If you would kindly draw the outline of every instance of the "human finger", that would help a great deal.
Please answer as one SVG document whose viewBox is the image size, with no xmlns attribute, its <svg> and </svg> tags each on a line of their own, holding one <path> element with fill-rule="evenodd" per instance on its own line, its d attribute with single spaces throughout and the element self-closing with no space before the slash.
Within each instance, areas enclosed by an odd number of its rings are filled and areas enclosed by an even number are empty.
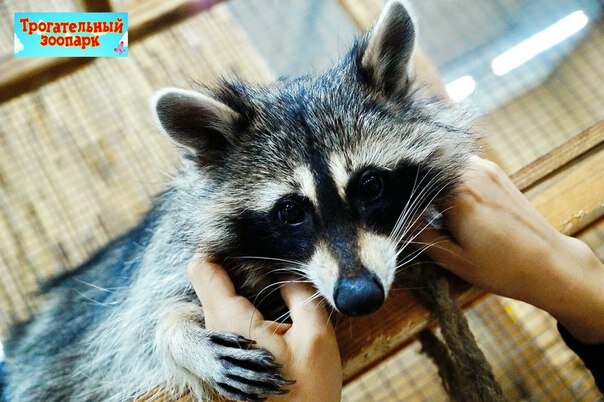
<svg viewBox="0 0 604 402">
<path fill-rule="evenodd" d="M 324 328 L 328 318 L 326 311 L 322 304 L 323 301 L 319 293 L 309 283 L 290 282 L 281 287 L 281 294 L 285 303 L 289 309 L 294 328 L 300 325 L 310 329 L 317 328 Z"/>
<path fill-rule="evenodd" d="M 207 261 L 200 254 L 196 254 L 190 261 L 188 267 L 188 272 L 189 278 L 197 295 L 204 306 L 216 305 L 220 305 L 232 298 L 238 297 L 233 284 L 227 273 L 220 265 Z"/>
</svg>

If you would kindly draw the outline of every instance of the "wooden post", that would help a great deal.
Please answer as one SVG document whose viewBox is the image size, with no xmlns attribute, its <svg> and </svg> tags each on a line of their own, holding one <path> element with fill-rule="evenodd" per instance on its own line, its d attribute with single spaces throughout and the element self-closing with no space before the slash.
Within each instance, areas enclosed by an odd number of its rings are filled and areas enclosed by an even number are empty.
<svg viewBox="0 0 604 402">
<path fill-rule="evenodd" d="M 109 0 L 83 0 L 84 8 L 87 12 L 108 12 L 112 11 L 111 1 Z"/>
</svg>

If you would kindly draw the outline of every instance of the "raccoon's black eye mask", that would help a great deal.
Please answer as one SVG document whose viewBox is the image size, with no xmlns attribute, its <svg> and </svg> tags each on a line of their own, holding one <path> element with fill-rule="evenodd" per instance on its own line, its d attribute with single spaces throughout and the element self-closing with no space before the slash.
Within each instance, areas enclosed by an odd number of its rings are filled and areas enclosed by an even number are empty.
<svg viewBox="0 0 604 402">
<path fill-rule="evenodd" d="M 419 193 L 424 200 L 419 202 L 416 209 L 421 212 L 431 200 L 446 195 L 444 184 L 435 185 L 436 171 L 424 172 L 418 166 L 402 165 L 393 169 L 385 169 L 371 166 L 361 170 L 350 178 L 345 190 L 345 200 L 341 199 L 339 194 L 326 198 L 330 201 L 320 200 L 318 207 L 307 198 L 295 193 L 286 195 L 279 199 L 267 214 L 265 222 L 256 221 L 264 227 L 257 232 L 270 234 L 272 239 L 278 238 L 301 242 L 314 236 L 320 229 L 316 225 L 329 225 L 331 219 L 336 219 L 334 214 L 329 211 L 346 209 L 350 211 L 347 219 L 352 223 L 366 227 L 377 233 L 389 235 L 403 210 Z M 439 190 L 439 197 L 434 197 Z M 335 188 L 330 192 L 337 193 Z"/>
<path fill-rule="evenodd" d="M 352 189 L 348 194 L 349 202 L 359 208 L 360 213 L 381 201 L 386 191 L 385 187 L 390 179 L 388 170 L 369 168 L 354 177 L 351 184 Z M 307 199 L 296 194 L 292 194 L 283 197 L 276 203 L 270 213 L 277 222 L 292 229 L 309 222 L 312 220 L 313 208 L 312 203 Z"/>
</svg>

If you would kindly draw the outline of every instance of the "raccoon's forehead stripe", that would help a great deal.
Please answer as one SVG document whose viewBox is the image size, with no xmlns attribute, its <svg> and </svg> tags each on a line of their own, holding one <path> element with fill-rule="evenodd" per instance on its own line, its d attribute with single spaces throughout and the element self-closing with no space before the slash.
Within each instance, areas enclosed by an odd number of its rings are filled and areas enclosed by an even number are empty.
<svg viewBox="0 0 604 402">
<path fill-rule="evenodd" d="M 295 190 L 291 185 L 291 184 L 284 180 L 281 181 L 277 180 L 269 181 L 258 182 L 252 192 L 249 196 L 250 206 L 253 210 L 264 212 L 268 212 L 280 198 L 287 194 L 291 193 Z"/>
<path fill-rule="evenodd" d="M 307 166 L 299 165 L 293 169 L 293 171 L 290 177 L 275 177 L 271 180 L 267 180 L 258 184 L 251 198 L 252 208 L 259 211 L 269 211 L 279 199 L 289 194 L 297 194 L 310 200 L 316 208 L 318 205 L 318 200 L 315 179 L 311 170 Z"/>
<path fill-rule="evenodd" d="M 390 170 L 395 168 L 402 163 L 413 164 L 422 164 L 441 147 L 447 147 L 446 133 L 442 133 L 443 139 L 438 142 L 427 142 L 421 134 L 434 129 L 420 124 L 414 124 L 407 127 L 405 136 L 402 141 L 393 141 L 391 134 L 385 131 L 375 132 L 370 135 L 366 135 L 354 146 L 343 152 L 332 152 L 327 159 L 330 174 L 341 198 L 345 200 L 346 189 L 352 175 L 369 166 Z"/>
<path fill-rule="evenodd" d="M 417 129 L 414 129 L 407 133 L 404 141 L 396 141 L 388 140 L 389 136 L 388 133 L 377 133 L 373 136 L 367 136 L 356 149 L 352 150 L 353 154 L 350 159 L 353 164 L 349 167 L 353 172 L 368 166 L 373 166 L 388 169 L 393 169 L 402 162 L 418 163 L 422 161 L 431 153 L 434 148 L 434 144 L 423 144 L 415 142 Z"/>
<path fill-rule="evenodd" d="M 301 194 L 312 202 L 315 207 L 318 207 L 318 202 L 315 179 L 313 173 L 307 166 L 301 165 L 294 169 L 292 178 L 295 183 L 293 184 L 298 187 Z"/>
<path fill-rule="evenodd" d="M 336 185 L 337 190 L 342 200 L 346 200 L 346 189 L 348 182 L 350 178 L 350 173 L 347 168 L 345 161 L 341 154 L 334 153 L 330 155 L 328 163 L 331 175 Z"/>
</svg>

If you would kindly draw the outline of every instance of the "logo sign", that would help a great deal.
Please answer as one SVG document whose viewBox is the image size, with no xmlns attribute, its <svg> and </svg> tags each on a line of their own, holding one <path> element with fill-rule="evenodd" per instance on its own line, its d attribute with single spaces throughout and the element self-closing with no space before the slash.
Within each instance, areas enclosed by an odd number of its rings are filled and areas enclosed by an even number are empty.
<svg viewBox="0 0 604 402">
<path fill-rule="evenodd" d="M 128 14 L 123 12 L 100 13 L 90 12 L 46 13 L 42 12 L 14 13 L 14 57 L 126 57 L 128 53 Z"/>
</svg>

